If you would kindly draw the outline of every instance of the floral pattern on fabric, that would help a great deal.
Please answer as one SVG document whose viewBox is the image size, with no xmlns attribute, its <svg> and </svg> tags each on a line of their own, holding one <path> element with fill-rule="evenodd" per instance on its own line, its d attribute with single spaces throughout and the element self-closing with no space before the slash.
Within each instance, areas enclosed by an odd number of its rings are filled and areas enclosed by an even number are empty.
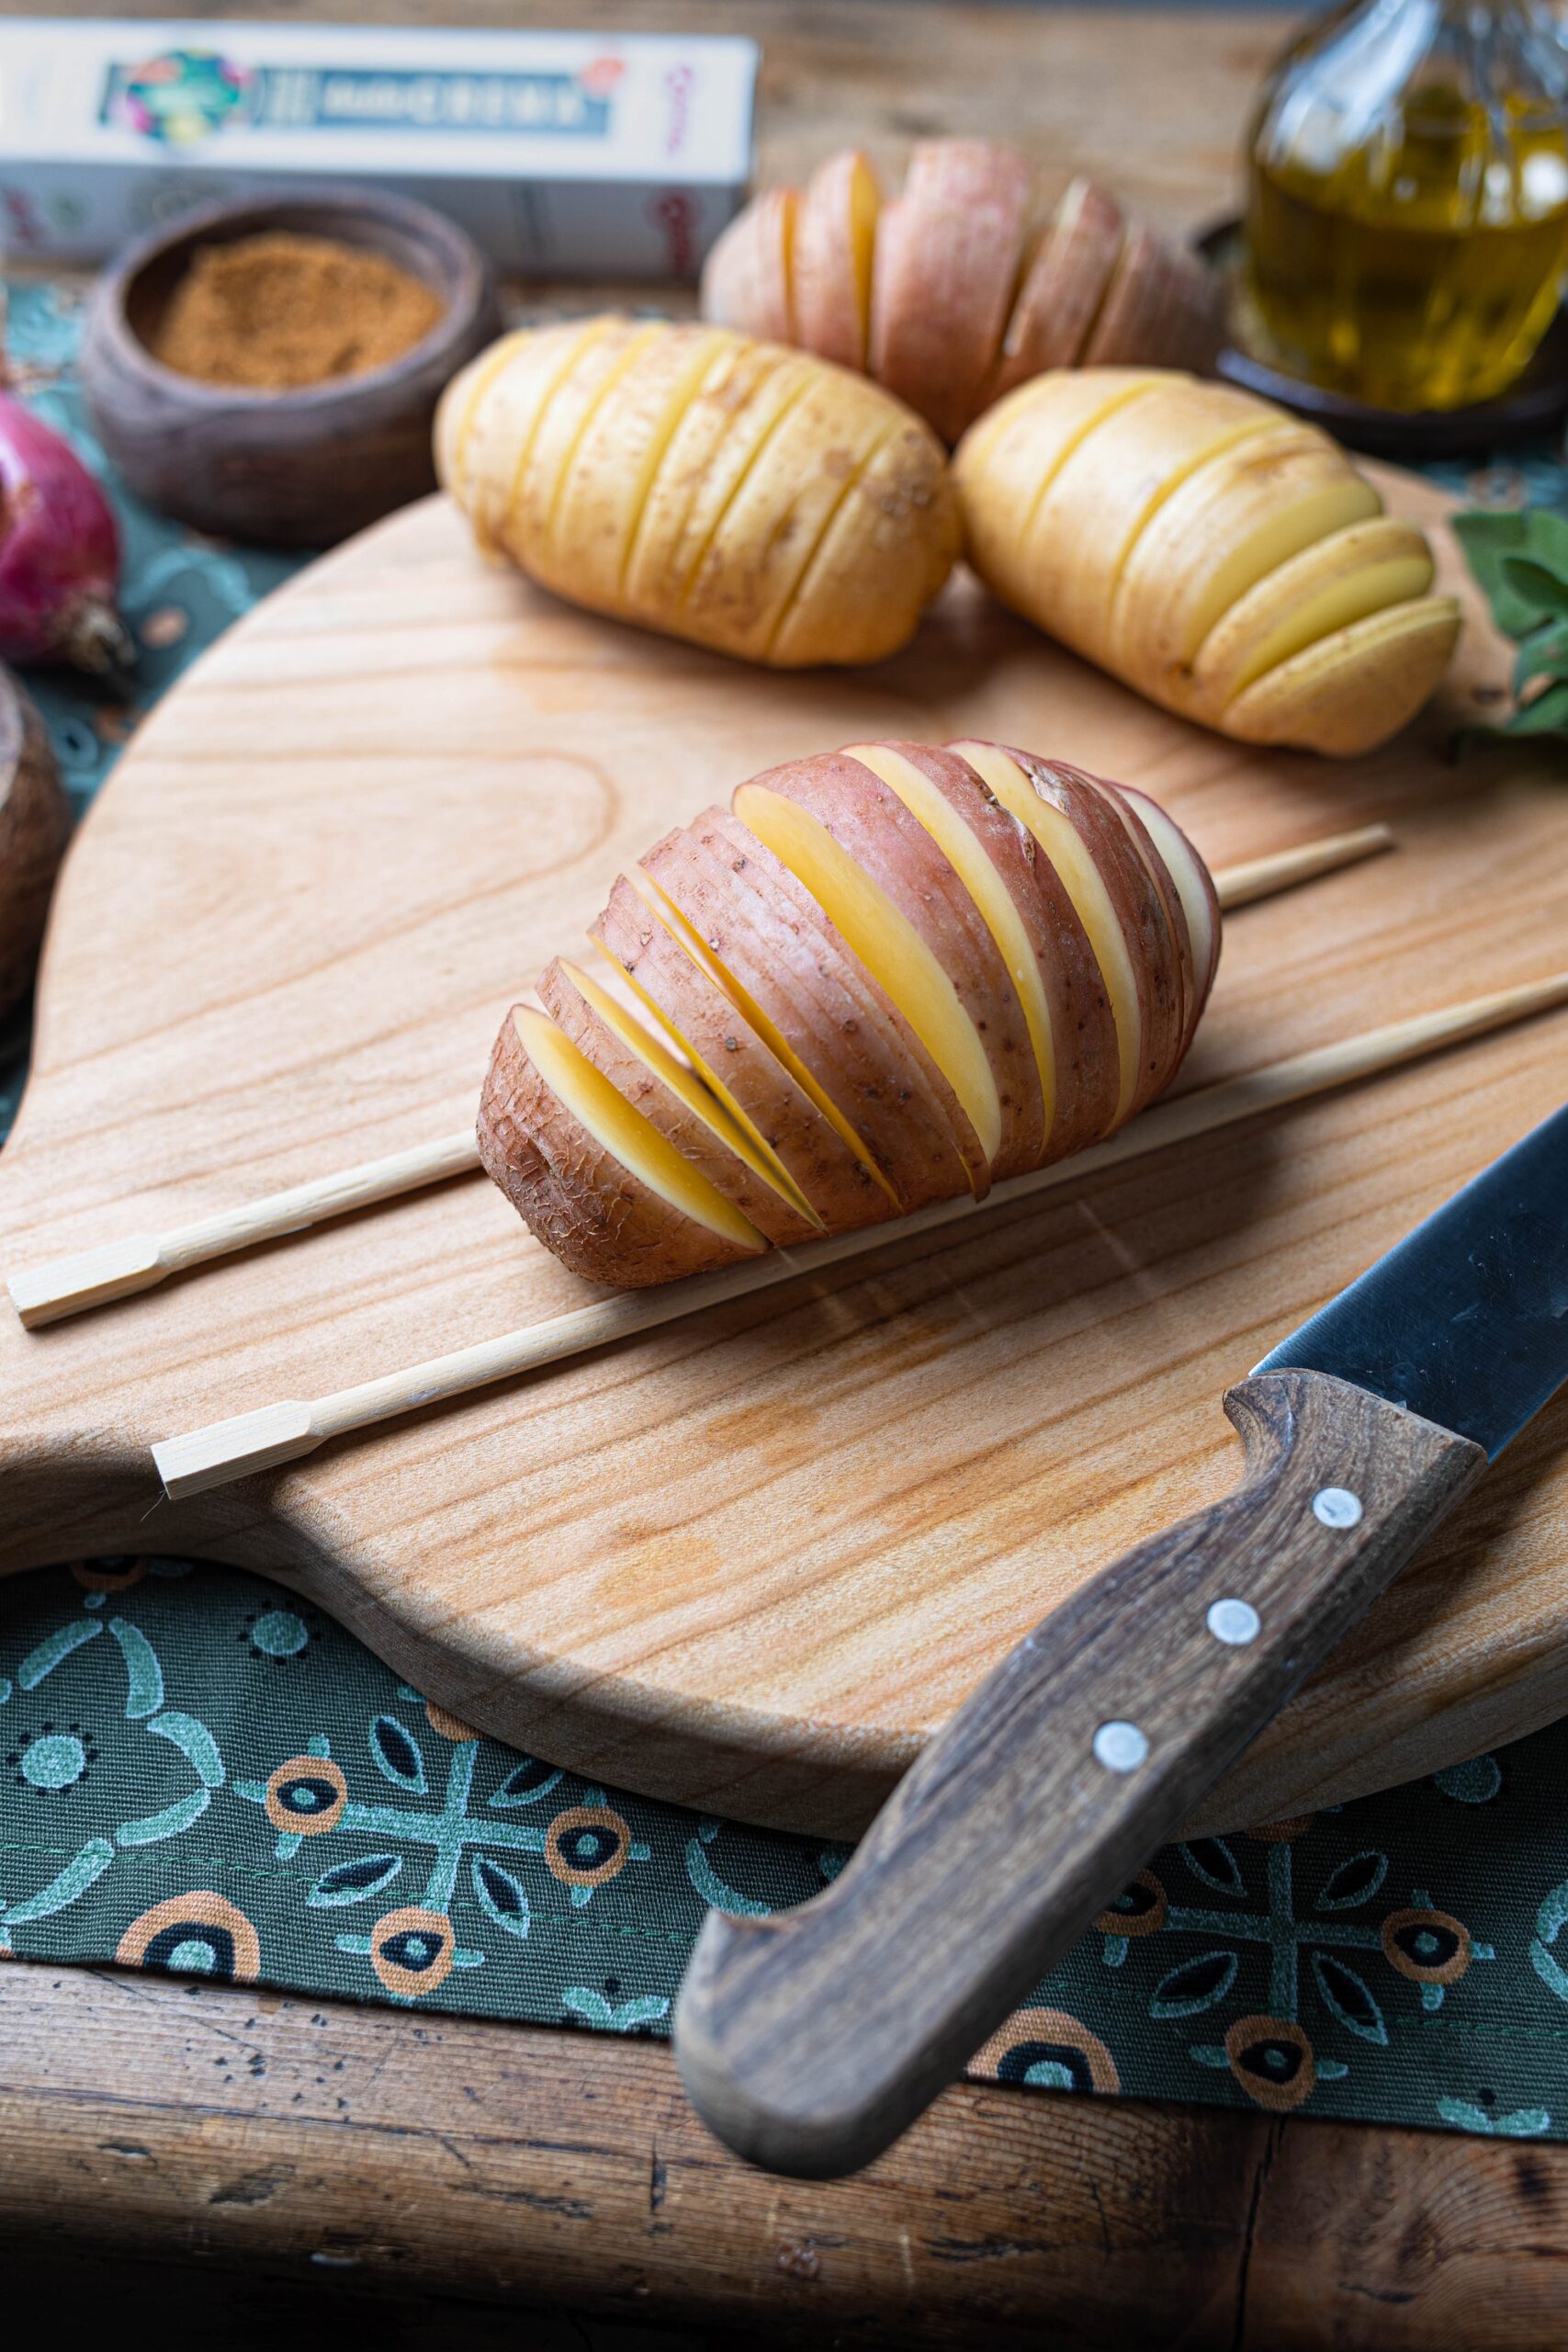
<svg viewBox="0 0 1568 2352">
<path fill-rule="evenodd" d="M 709 1905 L 759 1917 L 806 1899 L 838 1875 L 848 1848 L 743 1827 L 603 1788 L 487 1738 L 402 1682 L 332 1621 L 278 1587 L 236 1570 L 152 1556 L 77 1563 L 9 1581 L 0 1628 L 0 1958 L 88 1961 L 621 2033 L 664 2034 L 688 1954 Z M 1316 1816 L 1178 1845 L 1155 1858 L 976 2057 L 973 2072 L 1003 2082 L 1093 2096 L 1121 2093 L 1420 2123 L 1519 2136 L 1568 2135 L 1568 1838 L 1558 1803 L 1568 1724 L 1388 1795 Z"/>
</svg>

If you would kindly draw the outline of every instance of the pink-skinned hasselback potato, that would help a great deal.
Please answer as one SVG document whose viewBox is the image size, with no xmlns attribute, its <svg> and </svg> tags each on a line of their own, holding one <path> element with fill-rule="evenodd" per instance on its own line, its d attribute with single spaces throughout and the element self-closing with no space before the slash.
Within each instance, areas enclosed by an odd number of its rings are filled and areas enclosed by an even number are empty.
<svg viewBox="0 0 1568 2352">
<path fill-rule="evenodd" d="M 898 1217 L 1067 1157 L 1113 1134 L 1171 1081 L 1189 1047 L 1212 986 L 1221 942 L 1218 904 L 1205 865 L 1168 815 L 1145 795 L 1022 751 L 970 741 L 862 743 L 768 770 L 660 842 L 615 883 L 582 961 L 556 958 L 502 1023 L 481 1100 L 478 1136 L 484 1167 L 545 1245 L 577 1274 L 616 1285 L 647 1286 Z"/>
<path fill-rule="evenodd" d="M 1226 303 L 1221 279 L 1190 251 L 1124 214 L 1107 191 L 1078 176 L 1054 203 L 1043 200 L 1034 166 L 1017 150 L 983 141 L 935 140 L 914 148 L 901 193 L 888 201 L 870 161 L 855 150 L 833 155 L 801 190 L 783 186 L 760 193 L 715 243 L 703 274 L 702 310 L 708 319 L 773 342 L 792 344 L 873 377 L 927 420 L 951 445 L 995 399 L 1042 371 L 1082 365 L 1154 365 L 1207 372 L 1224 342 Z"/>
</svg>

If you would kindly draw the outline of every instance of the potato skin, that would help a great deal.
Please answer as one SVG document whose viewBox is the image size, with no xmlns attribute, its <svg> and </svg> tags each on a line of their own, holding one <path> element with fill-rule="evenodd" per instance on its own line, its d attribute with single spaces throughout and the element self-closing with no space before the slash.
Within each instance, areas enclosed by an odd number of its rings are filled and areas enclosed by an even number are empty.
<svg viewBox="0 0 1568 2352">
<path fill-rule="evenodd" d="M 882 744 L 788 763 L 750 781 L 774 799 L 734 797 L 771 831 L 784 798 L 809 811 L 918 931 L 950 978 L 998 1079 L 1003 1125 L 991 1162 L 928 1052 L 794 872 L 731 812 L 713 808 L 654 845 L 641 862 L 638 887 L 619 876 L 592 934 L 740 1107 L 830 1235 L 870 1226 L 1066 1156 L 1108 1135 L 1175 1076 L 1206 999 L 1218 952 L 1218 907 L 1202 861 L 1156 805 L 1062 763 L 976 741 L 964 745 Z M 486 1083 L 479 1126 L 483 1164 L 542 1240 L 576 1272 L 636 1286 L 730 1262 L 751 1253 L 670 1206 L 655 1184 L 673 1189 L 641 1126 L 616 1140 L 649 1173 L 646 1182 L 601 1147 L 533 1067 L 516 1018 L 507 1017 Z M 806 1238 L 805 1224 L 628 1046 L 556 963 L 538 982 L 545 1014 L 623 1098 L 775 1246 Z M 1051 1026 L 1056 1107 L 1047 1126 L 1033 1044 L 1019 995 L 1033 949 Z M 970 851 L 899 763 L 917 768 L 967 827 L 1020 919 L 1014 927 L 969 863 Z M 1074 894 L 1114 971 L 1138 1033 L 1122 1035 Z M 1031 791 L 1056 813 L 1028 831 Z M 551 1069 L 558 1048 L 530 1027 L 534 1048 Z M 1104 888 L 1090 910 L 1085 857 Z M 779 846 L 812 868 L 783 828 Z M 866 763 L 875 756 L 898 790 Z"/>
<path fill-rule="evenodd" d="M 500 1031 L 481 1096 L 476 1132 L 481 1164 L 536 1237 L 571 1272 L 592 1281 L 626 1287 L 646 1286 L 724 1266 L 755 1255 L 677 1211 L 599 1144 L 545 1083 L 526 1054 L 511 1011 Z"/>
<path fill-rule="evenodd" d="M 973 1132 L 936 1066 L 883 990 L 854 957 L 822 910 L 768 848 L 732 815 L 716 810 L 671 842 L 682 845 L 682 858 L 657 869 L 672 896 L 787 1037 L 864 1143 L 906 1213 L 969 1189 L 982 1192 L 988 1182 Z"/>
<path fill-rule="evenodd" d="M 1038 1163 L 1043 1142 L 1043 1113 L 1037 1069 L 1022 1008 L 1003 960 L 976 906 L 934 839 L 882 780 L 854 759 L 838 753 L 785 764 L 750 780 L 754 785 L 793 800 L 814 816 L 905 915 L 948 976 L 985 1044 L 1001 1108 L 1001 1141 L 991 1172 L 998 1181 Z"/>
<path fill-rule="evenodd" d="M 1041 375 L 1009 394 L 964 436 L 953 459 L 970 564 L 999 599 L 1153 701 L 1223 733 L 1350 757 L 1377 747 L 1408 720 L 1438 684 L 1459 630 L 1454 599 L 1428 595 L 1426 622 L 1397 636 L 1384 632 L 1375 605 L 1348 638 L 1338 675 L 1314 669 L 1310 644 L 1291 658 L 1314 688 L 1292 693 L 1268 671 L 1227 703 L 1207 695 L 1196 673 L 1203 646 L 1236 605 L 1282 565 L 1382 508 L 1378 492 L 1330 438 L 1256 398 L 1177 372 L 1082 369 Z"/>
<path fill-rule="evenodd" d="M 710 1130 L 615 1034 L 579 990 L 558 957 L 547 968 L 536 988 L 542 1004 L 569 1041 L 617 1088 L 618 1091 L 775 1246 L 787 1246 L 813 1238 L 818 1228 L 783 1200 Z"/>
<path fill-rule="evenodd" d="M 891 396 L 848 369 L 716 327 L 610 319 L 518 334 L 474 361 L 446 388 L 435 424 L 438 472 L 481 541 L 553 593 L 608 616 L 773 667 L 869 663 L 900 649 L 957 559 L 961 536 L 943 450 L 928 427 Z M 642 545 L 646 527 L 658 534 L 652 556 Z"/>
<path fill-rule="evenodd" d="M 623 878 L 618 879 L 592 934 L 723 1081 L 829 1229 L 848 1229 L 881 1216 L 887 1207 L 885 1196 L 819 1110 L 778 1063 L 754 1030 L 680 945 Z"/>
<path fill-rule="evenodd" d="M 754 334 L 784 340 L 870 373 L 953 443 L 990 401 L 1043 368 L 1124 360 L 1212 370 L 1224 340 L 1226 300 L 1223 278 L 1183 247 L 1142 224 L 1126 222 L 1112 197 L 1078 177 L 1046 216 L 1031 160 L 1010 146 L 983 141 L 939 138 L 914 146 L 902 191 L 881 207 L 869 261 L 869 338 L 863 332 L 857 300 L 869 210 L 874 214 L 879 195 L 863 157 L 845 150 L 819 167 L 803 200 L 792 187 L 762 191 L 716 243 L 703 275 L 703 316 Z M 848 195 L 859 174 L 863 199 L 858 214 Z"/>
</svg>

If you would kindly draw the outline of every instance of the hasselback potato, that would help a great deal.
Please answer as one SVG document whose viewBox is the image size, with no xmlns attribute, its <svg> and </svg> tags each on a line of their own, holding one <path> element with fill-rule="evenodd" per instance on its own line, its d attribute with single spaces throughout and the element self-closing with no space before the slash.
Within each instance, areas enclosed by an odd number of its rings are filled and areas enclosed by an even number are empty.
<svg viewBox="0 0 1568 2352">
<path fill-rule="evenodd" d="M 1045 374 L 1010 394 L 968 432 L 953 458 L 970 561 L 996 594 L 1052 635 L 1163 706 L 1239 739 L 1351 755 L 1371 749 L 1406 723 L 1436 687 L 1458 639 L 1456 600 L 1431 593 L 1433 558 L 1421 532 L 1384 515 L 1381 495 L 1328 435 L 1248 392 L 1166 371 L 1111 368 Z"/>
<path fill-rule="evenodd" d="M 598 612 L 775 667 L 872 662 L 900 648 L 945 580 L 960 547 L 955 503 L 942 447 L 918 417 L 871 383 L 809 356 L 716 328 L 604 316 L 511 334 L 468 365 L 445 392 L 435 424 L 437 470 L 485 549 L 502 552 L 544 587 Z"/>
<path fill-rule="evenodd" d="M 990 401 L 1045 368 L 1137 362 L 1201 369 L 1213 365 L 1224 336 L 1225 303 L 1221 279 L 1189 250 L 1125 218 L 1112 196 L 1085 178 L 1076 178 L 1054 207 L 1043 203 L 1033 165 L 1017 150 L 986 141 L 937 139 L 915 146 L 901 193 L 889 202 L 867 157 L 852 149 L 830 157 L 802 190 L 783 186 L 761 192 L 714 244 L 703 275 L 704 316 L 773 341 L 793 344 L 875 378 L 953 442 Z"/>
<path fill-rule="evenodd" d="M 772 769 L 661 842 L 615 885 L 593 932 L 598 967 L 558 958 L 502 1024 L 480 1104 L 482 1162 L 541 1240 L 577 1273 L 616 1284 L 651 1284 L 810 1238 L 874 1224 L 1060 1159 L 1111 1134 L 1169 1082 L 1188 1048 L 1213 981 L 1221 940 L 1217 902 L 1204 865 L 1169 818 L 1144 796 L 1021 751 L 970 742 L 863 744 Z"/>
</svg>

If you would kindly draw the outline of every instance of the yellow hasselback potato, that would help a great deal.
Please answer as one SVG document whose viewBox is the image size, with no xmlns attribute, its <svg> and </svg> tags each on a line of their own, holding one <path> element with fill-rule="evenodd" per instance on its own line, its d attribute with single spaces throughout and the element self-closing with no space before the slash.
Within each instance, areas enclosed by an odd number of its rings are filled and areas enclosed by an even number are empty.
<svg viewBox="0 0 1568 2352">
<path fill-rule="evenodd" d="M 773 667 L 871 662 L 901 648 L 946 578 L 960 547 L 956 505 L 942 447 L 920 419 L 875 385 L 810 356 L 716 328 L 604 316 L 511 334 L 481 355 L 448 386 L 436 418 L 436 469 L 486 550 L 503 554 L 544 587 L 591 609 Z"/>
<path fill-rule="evenodd" d="M 1346 757 L 1374 748 L 1408 721 L 1435 688 L 1457 641 L 1460 611 L 1453 598 L 1431 594 L 1432 556 L 1419 530 L 1384 516 L 1380 494 L 1326 434 L 1237 389 L 1155 369 L 1093 368 L 1043 375 L 1011 393 L 969 430 L 953 460 L 971 563 L 997 596 L 1154 701 L 1244 741 L 1292 745 Z"/>
</svg>

